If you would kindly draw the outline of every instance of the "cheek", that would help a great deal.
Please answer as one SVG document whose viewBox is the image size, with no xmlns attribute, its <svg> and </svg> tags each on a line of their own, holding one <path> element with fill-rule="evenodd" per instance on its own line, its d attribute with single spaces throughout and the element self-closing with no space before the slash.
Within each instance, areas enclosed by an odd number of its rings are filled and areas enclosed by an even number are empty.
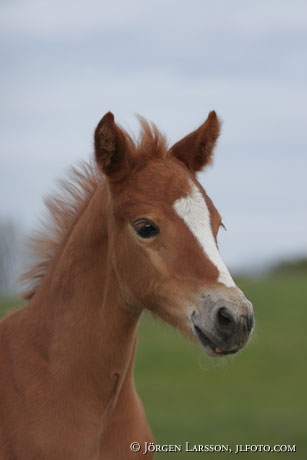
<svg viewBox="0 0 307 460">
<path fill-rule="evenodd" d="M 114 240 L 112 255 L 112 263 L 122 290 L 129 292 L 136 298 L 140 300 L 145 298 L 148 295 L 153 295 L 154 291 L 158 290 L 157 286 L 161 285 L 161 275 L 160 273 L 162 265 L 154 250 L 143 248 L 131 234 L 123 233 Z"/>
</svg>

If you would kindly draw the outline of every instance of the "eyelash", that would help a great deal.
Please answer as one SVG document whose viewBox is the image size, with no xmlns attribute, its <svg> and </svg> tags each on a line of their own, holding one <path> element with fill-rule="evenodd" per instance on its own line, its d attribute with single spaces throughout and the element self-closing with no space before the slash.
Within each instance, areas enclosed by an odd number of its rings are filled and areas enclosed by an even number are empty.
<svg viewBox="0 0 307 460">
<path fill-rule="evenodd" d="M 148 239 L 152 238 L 156 236 L 160 233 L 160 229 L 159 228 L 156 224 L 151 221 L 147 219 L 140 219 L 133 223 L 133 225 L 134 229 L 139 236 L 144 239 Z"/>
</svg>

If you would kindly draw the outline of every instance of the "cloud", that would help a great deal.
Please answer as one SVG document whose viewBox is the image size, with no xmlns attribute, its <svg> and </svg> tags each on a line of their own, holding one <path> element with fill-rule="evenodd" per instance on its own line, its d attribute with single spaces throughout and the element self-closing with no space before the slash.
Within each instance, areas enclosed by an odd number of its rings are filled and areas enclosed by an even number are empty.
<svg viewBox="0 0 307 460">
<path fill-rule="evenodd" d="M 297 0 L 291 2 L 279 0 L 253 2 L 220 0 L 163 1 L 117 0 L 108 3 L 97 1 L 27 1 L 0 2 L 0 51 L 3 65 L 1 73 L 0 142 L 1 161 L 0 194 L 6 198 L 1 202 L 0 215 L 19 215 L 29 227 L 42 211 L 41 199 L 52 187 L 55 177 L 60 176 L 68 165 L 81 158 L 88 158 L 92 151 L 92 134 L 96 124 L 105 111 L 112 110 L 120 123 L 136 132 L 138 128 L 134 114 L 139 113 L 156 122 L 167 133 L 171 144 L 198 126 L 212 109 L 216 109 L 224 122 L 214 166 L 200 178 L 224 216 L 231 225 L 223 240 L 223 250 L 230 263 L 237 266 L 258 259 L 266 260 L 299 248 L 307 249 L 303 230 L 307 223 L 305 199 L 307 192 L 305 173 L 307 167 L 305 126 L 307 101 L 307 66 L 305 55 L 307 36 L 307 3 Z"/>
<path fill-rule="evenodd" d="M 28 0 L 3 3 L 0 5 L 1 15 L 1 35 L 25 37 L 30 38 L 49 38 L 55 41 L 61 41 L 87 35 L 92 35 L 102 30 L 118 29 L 127 25 L 137 24 L 140 20 L 141 15 L 144 10 L 144 2 L 138 0 L 134 0 L 128 3 L 123 1 L 113 1 L 106 4 L 98 0 L 79 1 L 67 0 L 50 2 L 39 0 Z"/>
<path fill-rule="evenodd" d="M 291 2 L 284 0 L 273 0 L 269 2 L 262 0 L 253 3 L 240 0 L 234 4 L 226 0 L 211 1 L 195 0 L 184 1 L 166 0 L 156 0 L 149 3 L 138 0 L 131 0 L 127 3 L 123 0 L 115 0 L 107 3 L 96 0 L 81 1 L 77 0 L 56 0 L 49 2 L 38 0 L 2 2 L 0 6 L 1 16 L 1 34 L 24 37 L 49 38 L 59 41 L 74 39 L 78 37 L 92 36 L 107 30 L 118 31 L 129 28 L 136 27 L 155 35 L 158 41 L 164 34 L 169 33 L 168 40 L 172 45 L 175 41 L 181 45 L 189 42 L 189 36 L 194 41 L 199 32 L 208 36 L 219 35 L 229 36 L 233 35 L 259 39 L 259 34 L 263 40 L 270 35 L 293 33 L 306 35 L 305 19 L 307 11 L 307 7 L 305 1 L 295 0 Z"/>
</svg>

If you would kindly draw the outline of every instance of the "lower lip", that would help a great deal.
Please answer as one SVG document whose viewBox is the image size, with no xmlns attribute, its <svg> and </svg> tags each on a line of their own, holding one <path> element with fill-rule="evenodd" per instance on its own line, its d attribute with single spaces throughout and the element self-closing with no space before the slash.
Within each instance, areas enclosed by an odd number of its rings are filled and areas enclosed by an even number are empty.
<svg viewBox="0 0 307 460">
<path fill-rule="evenodd" d="M 212 353 L 216 356 L 223 356 L 236 353 L 238 350 L 223 351 L 218 347 L 202 332 L 200 328 L 194 325 L 194 329 L 198 338 L 203 346 L 208 349 L 209 348 Z"/>
<path fill-rule="evenodd" d="M 222 354 L 223 353 L 221 349 L 214 344 L 201 330 L 200 328 L 194 325 L 194 329 L 196 333 L 197 336 L 202 344 L 205 348 L 209 348 L 211 352 L 213 352 L 218 355 Z"/>
</svg>

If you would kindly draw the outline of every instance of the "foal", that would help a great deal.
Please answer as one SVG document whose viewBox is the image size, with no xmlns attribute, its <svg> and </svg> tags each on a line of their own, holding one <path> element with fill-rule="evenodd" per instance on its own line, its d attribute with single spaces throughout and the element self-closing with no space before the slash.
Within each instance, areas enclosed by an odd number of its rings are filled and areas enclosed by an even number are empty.
<svg viewBox="0 0 307 460">
<path fill-rule="evenodd" d="M 143 458 L 143 447 L 138 454 L 129 450 L 131 441 L 151 442 L 152 438 L 142 404 L 134 388 L 133 370 L 138 322 L 143 310 L 147 308 L 200 344 L 208 355 L 221 356 L 237 352 L 248 341 L 253 325 L 252 306 L 233 281 L 218 252 L 216 240 L 222 218 L 197 180 L 196 173 L 209 163 L 219 131 L 219 123 L 215 112 L 210 112 L 207 121 L 168 150 L 164 136 L 154 127 L 142 120 L 143 131 L 139 142 L 135 143 L 115 122 L 112 113 L 106 113 L 95 130 L 95 166 L 75 174 L 74 183 L 66 185 L 67 201 L 59 198 L 49 203 L 54 219 L 54 229 L 37 241 L 42 258 L 27 276 L 34 282 L 24 297 L 29 300 L 26 306 L 6 317 L 0 325 L 0 459 L 5 460 L 114 460 Z"/>
</svg>

